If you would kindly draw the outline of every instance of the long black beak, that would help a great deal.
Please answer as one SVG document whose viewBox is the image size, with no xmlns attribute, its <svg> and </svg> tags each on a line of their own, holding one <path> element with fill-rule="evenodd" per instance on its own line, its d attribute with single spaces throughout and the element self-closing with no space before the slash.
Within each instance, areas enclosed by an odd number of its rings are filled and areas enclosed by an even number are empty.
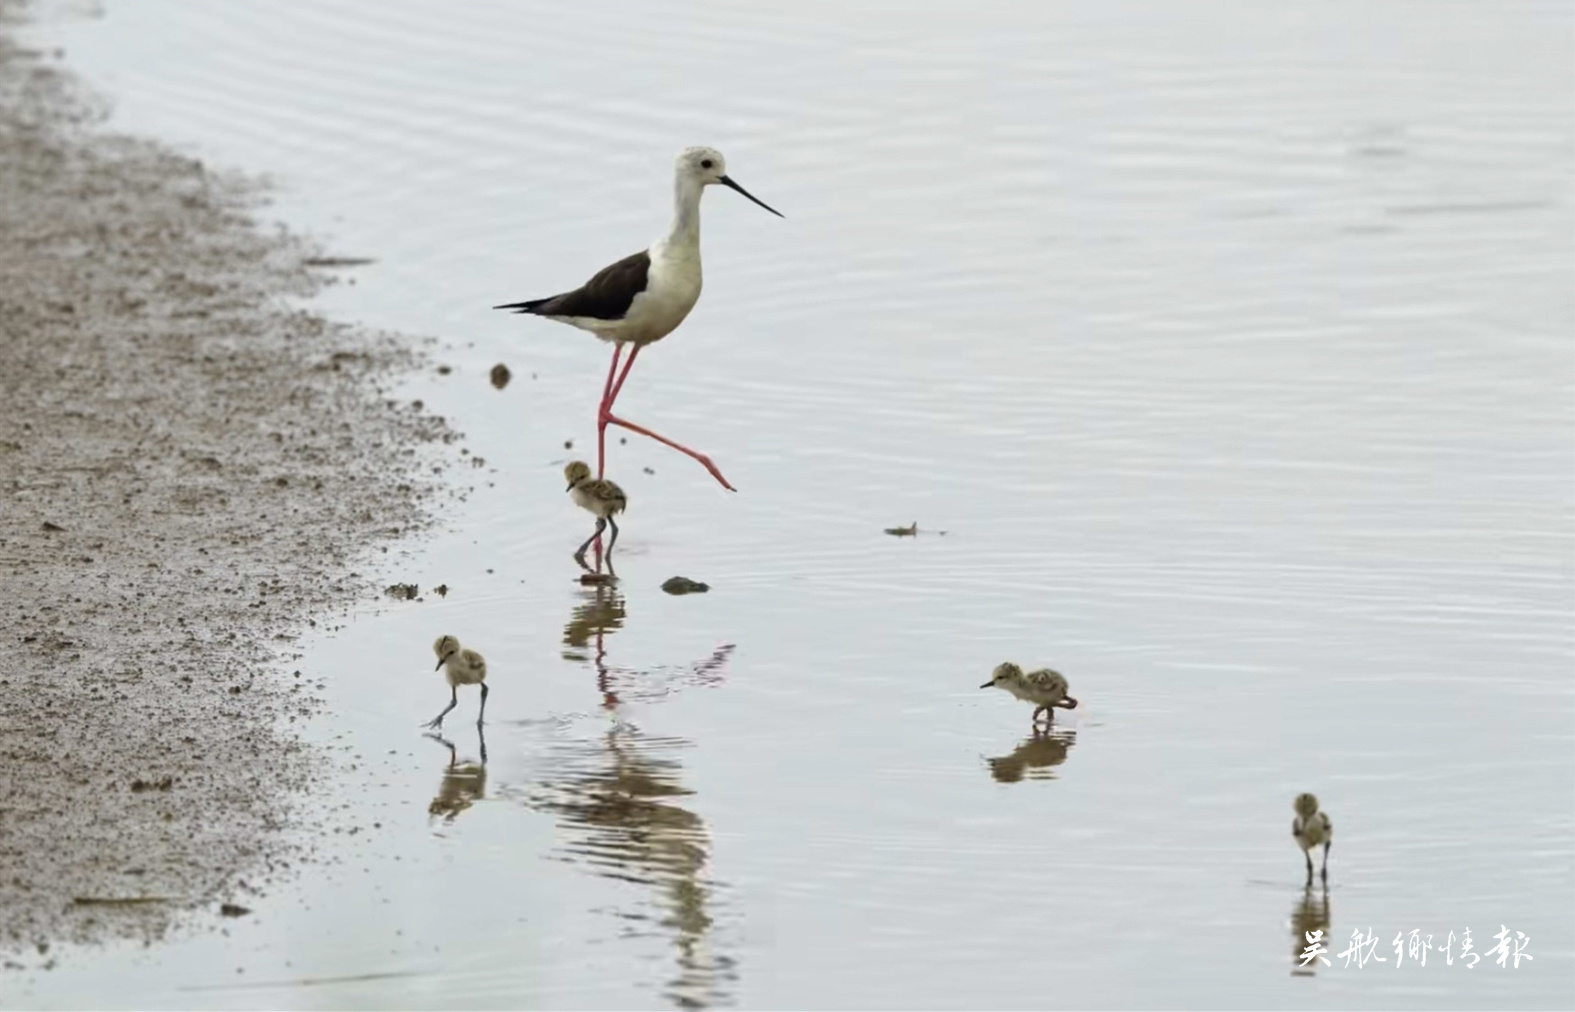
<svg viewBox="0 0 1575 1012">
<path fill-rule="evenodd" d="M 985 683 L 980 686 L 980 688 L 991 688 L 994 684 L 993 680 Z"/>
<path fill-rule="evenodd" d="M 786 217 L 752 195 L 729 176 L 723 175 L 719 181 L 724 185 L 738 192 L 758 205 L 779 217 Z"/>
<path fill-rule="evenodd" d="M 450 654 L 440 657 L 434 670 L 440 670 L 449 658 L 453 656 L 452 651 Z"/>
<path fill-rule="evenodd" d="M 572 491 L 575 486 L 575 483 L 571 483 L 566 487 L 566 491 Z"/>
</svg>

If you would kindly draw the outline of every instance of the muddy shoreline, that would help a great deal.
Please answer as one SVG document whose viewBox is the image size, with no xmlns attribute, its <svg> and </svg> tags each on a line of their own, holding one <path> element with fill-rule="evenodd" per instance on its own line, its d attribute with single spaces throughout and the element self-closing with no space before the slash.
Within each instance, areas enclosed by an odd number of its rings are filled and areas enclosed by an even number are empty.
<svg viewBox="0 0 1575 1012">
<path fill-rule="evenodd" d="M 24 7 L 0 0 L 0 950 L 38 964 L 54 942 L 158 937 L 190 912 L 237 904 L 304 856 L 283 831 L 307 818 L 301 800 L 326 761 L 291 730 L 318 705 L 287 664 L 295 636 L 324 616 L 376 591 L 367 571 L 372 554 L 429 523 L 452 433 L 417 405 L 392 400 L 385 389 L 419 360 L 412 342 L 331 322 L 298 305 L 334 275 L 309 263 L 326 251 L 256 224 L 259 188 L 147 141 L 105 132 L 102 101 L 75 83 L 58 54 L 27 51 L 14 38 Z"/>
</svg>

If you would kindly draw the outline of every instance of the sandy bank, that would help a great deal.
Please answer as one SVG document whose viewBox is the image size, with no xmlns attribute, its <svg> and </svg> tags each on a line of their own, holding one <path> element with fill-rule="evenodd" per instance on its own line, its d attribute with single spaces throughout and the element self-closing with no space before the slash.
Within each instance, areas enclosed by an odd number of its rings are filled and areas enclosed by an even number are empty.
<svg viewBox="0 0 1575 1012">
<path fill-rule="evenodd" d="M 325 278 L 307 262 L 318 250 L 252 224 L 253 189 L 152 143 L 100 133 L 94 101 L 75 86 L 54 54 L 27 53 L 11 37 L 19 7 L 0 0 L 0 947 L 162 933 L 184 910 L 236 899 L 294 858 L 281 843 L 295 788 L 307 783 L 318 759 L 292 735 L 291 724 L 312 708 L 311 691 L 278 662 L 299 629 L 370 589 L 353 571 L 370 551 L 424 523 L 442 423 L 379 390 L 414 360 L 404 343 L 328 322 L 283 298 L 310 294 Z"/>
</svg>

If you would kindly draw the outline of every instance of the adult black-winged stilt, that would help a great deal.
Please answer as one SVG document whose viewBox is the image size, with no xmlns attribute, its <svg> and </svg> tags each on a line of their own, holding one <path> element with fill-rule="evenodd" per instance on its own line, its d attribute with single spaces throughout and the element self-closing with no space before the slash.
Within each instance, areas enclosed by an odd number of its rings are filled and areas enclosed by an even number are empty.
<svg viewBox="0 0 1575 1012">
<path fill-rule="evenodd" d="M 534 299 L 495 307 L 544 317 L 577 327 L 614 344 L 614 352 L 598 410 L 598 479 L 605 474 L 605 428 L 611 423 L 648 436 L 698 460 L 725 488 L 735 491 L 708 456 L 612 414 L 612 407 L 640 350 L 675 330 L 695 306 L 703 284 L 699 242 L 699 203 L 705 186 L 719 184 L 732 188 L 775 215 L 783 216 L 747 192 L 727 175 L 723 154 L 708 147 L 684 148 L 675 161 L 674 215 L 668 234 L 642 251 L 607 266 L 578 289 L 547 298 Z M 625 343 L 632 346 L 620 372 L 619 363 Z"/>
</svg>

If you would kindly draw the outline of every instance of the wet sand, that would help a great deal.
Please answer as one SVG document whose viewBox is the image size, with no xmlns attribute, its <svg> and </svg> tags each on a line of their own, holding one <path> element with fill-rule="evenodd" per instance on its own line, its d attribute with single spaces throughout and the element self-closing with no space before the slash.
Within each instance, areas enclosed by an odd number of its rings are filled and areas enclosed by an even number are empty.
<svg viewBox="0 0 1575 1012">
<path fill-rule="evenodd" d="M 334 277 L 309 263 L 324 251 L 253 222 L 259 188 L 143 140 L 110 135 L 95 127 L 105 110 L 61 69 L 60 54 L 25 51 L 11 37 L 23 7 L 0 1 L 0 631 L 0 950 L 48 952 L 51 942 L 158 937 L 195 907 L 214 919 L 310 855 L 312 833 L 284 833 L 306 816 L 298 801 L 326 760 L 292 730 L 317 705 L 315 690 L 286 663 L 298 633 L 374 589 L 356 570 L 381 548 L 428 522 L 450 436 L 440 419 L 385 390 L 417 358 L 406 342 L 335 324 L 296 304 Z"/>
</svg>

